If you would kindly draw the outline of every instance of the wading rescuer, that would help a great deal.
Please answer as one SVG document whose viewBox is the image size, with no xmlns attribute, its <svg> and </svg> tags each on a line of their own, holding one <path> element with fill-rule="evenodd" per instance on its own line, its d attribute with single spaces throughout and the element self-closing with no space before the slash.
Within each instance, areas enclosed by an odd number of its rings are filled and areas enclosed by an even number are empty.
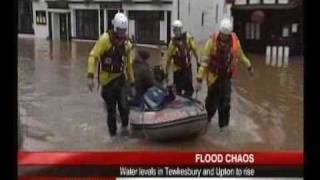
<svg viewBox="0 0 320 180">
<path fill-rule="evenodd" d="M 186 97 L 191 97 L 194 91 L 192 81 L 192 75 L 191 54 L 191 50 L 195 57 L 198 66 L 198 57 L 196 43 L 193 37 L 187 32 L 183 32 L 183 25 L 181 21 L 177 20 L 172 23 L 173 29 L 173 34 L 174 36 L 170 42 L 168 46 L 168 50 L 165 68 L 165 75 L 168 79 L 169 69 L 173 63 L 173 81 L 178 95 L 182 95 Z M 184 93 L 181 92 L 184 91 Z"/>
<path fill-rule="evenodd" d="M 200 90 L 203 77 L 206 76 L 208 87 L 208 93 L 205 102 L 206 109 L 208 114 L 208 122 L 210 123 L 212 118 L 215 114 L 218 109 L 219 116 L 219 126 L 222 132 L 224 127 L 228 127 L 230 115 L 231 91 L 231 79 L 235 72 L 235 67 L 239 59 L 246 67 L 252 76 L 253 74 L 253 68 L 248 58 L 246 57 L 241 48 L 240 42 L 235 33 L 232 32 L 233 28 L 232 22 L 229 18 L 224 18 L 219 25 L 219 32 L 214 34 L 206 43 L 204 50 L 205 53 L 203 58 L 197 76 L 196 92 Z"/>
<path fill-rule="evenodd" d="M 117 134 L 116 113 L 117 104 L 122 123 L 122 129 L 121 134 L 124 135 L 128 134 L 128 125 L 129 107 L 127 102 L 126 85 L 129 84 L 133 87 L 134 79 L 132 64 L 132 45 L 126 35 L 128 24 L 128 18 L 122 13 L 118 13 L 114 16 L 113 23 L 114 28 L 104 33 L 99 39 L 91 51 L 88 60 L 88 85 L 91 92 L 94 87 L 94 80 L 93 80 L 97 63 L 99 63 L 99 70 L 98 74 L 99 78 L 99 82 L 102 86 L 101 95 L 105 102 L 107 111 L 107 123 L 109 130 L 110 136 L 113 137 Z M 131 89 L 134 94 L 134 88 Z"/>
</svg>

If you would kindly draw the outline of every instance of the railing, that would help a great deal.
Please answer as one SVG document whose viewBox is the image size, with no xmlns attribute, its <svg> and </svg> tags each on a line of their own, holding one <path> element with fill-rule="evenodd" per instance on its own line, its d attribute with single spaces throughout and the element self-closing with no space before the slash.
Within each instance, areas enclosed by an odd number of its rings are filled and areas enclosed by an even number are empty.
<svg viewBox="0 0 320 180">
<path fill-rule="evenodd" d="M 288 46 L 281 46 L 271 45 L 267 45 L 266 48 L 266 64 L 268 65 L 280 67 L 288 67 L 289 59 L 290 47 Z"/>
</svg>

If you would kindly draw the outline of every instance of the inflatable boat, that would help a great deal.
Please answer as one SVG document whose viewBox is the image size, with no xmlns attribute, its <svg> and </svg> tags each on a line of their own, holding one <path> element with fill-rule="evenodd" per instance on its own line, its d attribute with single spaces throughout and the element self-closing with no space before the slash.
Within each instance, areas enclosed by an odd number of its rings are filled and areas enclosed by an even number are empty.
<svg viewBox="0 0 320 180">
<path fill-rule="evenodd" d="M 207 124 L 207 114 L 205 109 L 203 105 L 200 101 L 193 99 L 185 98 L 180 96 L 176 96 L 175 100 L 172 101 L 159 111 L 145 111 L 140 108 L 131 108 L 129 121 L 133 133 L 142 133 L 145 137 L 149 139 L 160 140 L 173 139 L 195 135 L 197 135 L 205 131 Z"/>
</svg>

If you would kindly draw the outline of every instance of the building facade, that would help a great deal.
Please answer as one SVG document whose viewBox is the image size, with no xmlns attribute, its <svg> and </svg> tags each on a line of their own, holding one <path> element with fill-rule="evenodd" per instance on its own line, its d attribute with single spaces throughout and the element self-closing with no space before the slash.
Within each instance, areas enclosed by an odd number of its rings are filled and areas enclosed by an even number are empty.
<svg viewBox="0 0 320 180">
<path fill-rule="evenodd" d="M 205 41 L 209 36 L 213 32 L 217 30 L 218 21 L 223 17 L 231 15 L 231 5 L 227 5 L 224 0 L 37 0 L 32 2 L 32 25 L 34 32 L 34 36 L 38 38 L 46 38 L 52 40 L 66 40 L 77 39 L 96 40 L 104 32 L 112 27 L 112 19 L 118 11 L 124 12 L 128 16 L 129 20 L 128 35 L 134 42 L 142 44 L 167 44 L 172 36 L 171 25 L 173 20 L 178 19 L 182 20 L 184 24 L 184 29 L 191 33 L 198 41 Z"/>
<path fill-rule="evenodd" d="M 199 42 L 203 42 L 207 40 L 213 33 L 218 31 L 218 25 L 220 21 L 223 17 L 231 17 L 231 4 L 227 4 L 225 0 L 180 0 L 179 17 L 183 22 L 186 30 L 192 34 Z"/>
<path fill-rule="evenodd" d="M 32 1 L 30 0 L 19 0 L 18 5 L 18 33 L 28 34 L 32 34 L 34 33 L 33 24 L 33 15 Z"/>
<path fill-rule="evenodd" d="M 232 7 L 232 14 L 234 18 L 234 28 L 240 39 L 245 50 L 257 53 L 264 53 L 270 47 L 286 47 L 290 48 L 290 55 L 299 55 L 303 54 L 303 23 L 302 0 L 235 0 Z"/>
</svg>

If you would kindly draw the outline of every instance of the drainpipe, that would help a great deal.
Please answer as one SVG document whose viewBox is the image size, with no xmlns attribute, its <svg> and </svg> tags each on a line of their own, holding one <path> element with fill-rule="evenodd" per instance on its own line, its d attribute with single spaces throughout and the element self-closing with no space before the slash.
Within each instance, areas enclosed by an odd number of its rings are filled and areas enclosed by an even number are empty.
<svg viewBox="0 0 320 180">
<path fill-rule="evenodd" d="M 178 0 L 178 4 L 177 13 L 177 19 L 180 19 L 180 0 Z"/>
</svg>

